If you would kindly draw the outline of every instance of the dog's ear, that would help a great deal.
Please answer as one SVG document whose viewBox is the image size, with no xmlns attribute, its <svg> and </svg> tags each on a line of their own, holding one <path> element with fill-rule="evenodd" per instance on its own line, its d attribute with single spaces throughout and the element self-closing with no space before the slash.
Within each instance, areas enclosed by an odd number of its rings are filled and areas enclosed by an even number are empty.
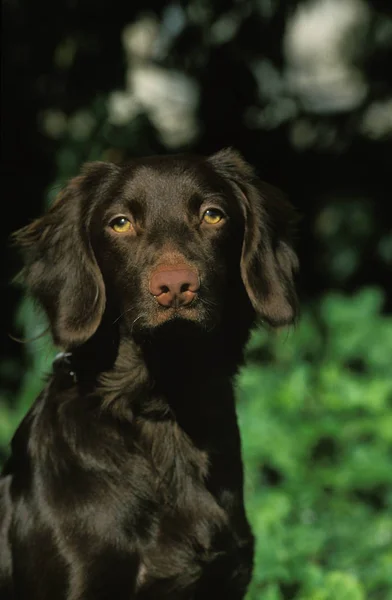
<svg viewBox="0 0 392 600">
<path fill-rule="evenodd" d="M 240 203 L 244 215 L 245 225 L 241 261 L 241 276 L 249 298 L 258 316 L 272 326 L 276 327 L 293 323 L 297 315 L 298 305 L 294 281 L 294 274 L 298 267 L 298 260 L 292 246 L 293 233 L 297 218 L 295 211 L 278 190 L 258 179 L 250 165 L 246 163 L 239 153 L 231 149 L 225 149 L 212 156 L 209 160 L 220 175 L 229 181 Z"/>
<path fill-rule="evenodd" d="M 30 293 L 43 307 L 48 317 L 54 341 L 58 345 L 66 349 L 80 345 L 92 336 L 99 326 L 105 307 L 105 289 L 101 273 L 94 256 L 89 237 L 89 212 L 93 199 L 102 194 L 118 168 L 109 163 L 97 162 L 85 164 L 80 176 L 73 178 L 60 194 L 45 215 L 13 234 L 14 243 L 21 248 L 25 262 L 25 267 L 22 273 L 23 279 Z"/>
</svg>

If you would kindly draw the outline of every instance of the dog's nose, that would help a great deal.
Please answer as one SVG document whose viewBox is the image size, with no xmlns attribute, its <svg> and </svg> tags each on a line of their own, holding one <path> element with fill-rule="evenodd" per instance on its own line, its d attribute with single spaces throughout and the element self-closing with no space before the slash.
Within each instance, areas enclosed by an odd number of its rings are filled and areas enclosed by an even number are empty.
<svg viewBox="0 0 392 600">
<path fill-rule="evenodd" d="M 149 291 L 156 299 L 161 306 L 168 307 L 177 307 L 189 305 L 193 301 L 200 286 L 198 273 L 187 265 L 179 264 L 181 265 L 160 265 L 152 274 L 149 285 Z"/>
</svg>

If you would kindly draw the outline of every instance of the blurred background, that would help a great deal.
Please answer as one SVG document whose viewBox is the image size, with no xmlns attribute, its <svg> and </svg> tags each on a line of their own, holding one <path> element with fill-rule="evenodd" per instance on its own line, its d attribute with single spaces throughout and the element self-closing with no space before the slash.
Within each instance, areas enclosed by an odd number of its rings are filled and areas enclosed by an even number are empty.
<svg viewBox="0 0 392 600">
<path fill-rule="evenodd" d="M 120 161 L 135 156 L 184 151 L 211 153 L 227 145 L 239 149 L 262 177 L 285 191 L 302 216 L 297 246 L 302 268 L 298 282 L 303 314 L 298 329 L 274 335 L 256 331 L 248 347 L 248 363 L 238 380 L 238 407 L 246 466 L 246 498 L 248 514 L 257 538 L 256 569 L 247 600 L 392 600 L 392 297 L 391 293 L 392 254 L 391 185 L 392 169 L 392 2 L 377 0 L 192 0 L 169 1 L 3 0 L 2 57 L 2 216 L 0 220 L 3 266 L 1 278 L 0 431 L 0 461 L 4 460 L 13 431 L 43 385 L 54 351 L 47 336 L 21 345 L 8 335 L 30 340 L 46 327 L 13 279 L 22 264 L 9 242 L 9 234 L 40 214 L 68 178 L 76 174 L 82 162 L 95 159 Z"/>
</svg>

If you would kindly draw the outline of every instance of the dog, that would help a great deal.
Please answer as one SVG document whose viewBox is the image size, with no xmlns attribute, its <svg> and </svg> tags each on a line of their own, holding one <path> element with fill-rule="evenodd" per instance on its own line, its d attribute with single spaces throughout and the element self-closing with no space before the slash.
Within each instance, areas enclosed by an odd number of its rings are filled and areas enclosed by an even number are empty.
<svg viewBox="0 0 392 600">
<path fill-rule="evenodd" d="M 260 323 L 273 328 L 293 324 L 298 313 L 295 279 L 298 262 L 292 243 L 297 213 L 278 191 L 260 180 L 238 152 L 229 148 L 208 157 L 185 155 L 160 156 L 136 159 L 123 166 L 99 161 L 85 165 L 80 175 L 71 180 L 44 216 L 15 233 L 15 242 L 25 256 L 24 279 L 28 290 L 46 313 L 54 342 L 62 351 L 42 392 L 16 432 L 0 484 L 0 595 L 3 600 L 243 600 L 252 574 L 254 539 L 244 510 L 241 449 L 233 388 L 235 377 L 244 360 L 244 348 L 253 327 Z"/>
</svg>

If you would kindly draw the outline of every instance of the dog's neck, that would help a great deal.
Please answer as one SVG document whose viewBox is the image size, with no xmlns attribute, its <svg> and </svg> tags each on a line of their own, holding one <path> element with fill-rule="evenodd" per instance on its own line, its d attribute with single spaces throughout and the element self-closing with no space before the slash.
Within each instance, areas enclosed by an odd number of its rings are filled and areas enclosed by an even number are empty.
<svg viewBox="0 0 392 600">
<path fill-rule="evenodd" d="M 202 390 L 206 385 L 216 387 L 218 382 L 231 381 L 242 361 L 242 351 L 245 340 L 237 340 L 234 330 L 224 337 L 220 330 L 208 333 L 195 330 L 187 326 L 154 332 L 130 338 L 121 333 L 109 339 L 103 336 L 67 355 L 66 367 L 83 390 L 94 389 L 97 383 L 99 393 L 104 397 L 105 405 L 120 401 L 125 402 L 127 397 L 138 398 L 149 398 L 156 397 L 165 398 L 173 409 L 179 400 L 187 395 L 203 397 Z M 97 367 L 97 350 L 102 363 Z"/>
<path fill-rule="evenodd" d="M 218 337 L 211 335 L 206 338 L 202 336 L 191 338 L 185 335 L 165 336 L 156 335 L 136 340 L 124 338 L 119 345 L 118 352 L 112 368 L 103 371 L 99 376 L 99 382 L 107 389 L 117 389 L 119 395 L 131 390 L 133 395 L 137 388 L 144 392 L 162 395 L 173 398 L 177 395 L 202 386 L 203 382 L 230 377 L 234 374 L 229 366 L 229 351 Z"/>
</svg>

